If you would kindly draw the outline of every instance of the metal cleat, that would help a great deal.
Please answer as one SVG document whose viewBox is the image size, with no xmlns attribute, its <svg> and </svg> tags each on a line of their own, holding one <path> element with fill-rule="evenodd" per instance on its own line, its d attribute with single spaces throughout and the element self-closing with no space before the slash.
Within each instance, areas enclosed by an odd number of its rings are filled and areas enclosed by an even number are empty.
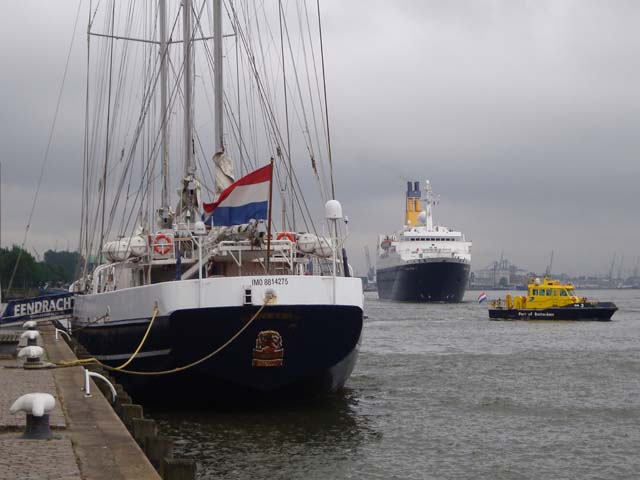
<svg viewBox="0 0 640 480">
<path fill-rule="evenodd" d="M 35 330 L 28 330 L 24 332 L 23 332 L 20 337 L 22 339 L 26 338 L 27 340 L 27 346 L 37 346 L 37 341 L 40 336 L 40 335 L 39 331 Z"/>
<path fill-rule="evenodd" d="M 32 320 L 30 320 L 23 323 L 23 328 L 27 330 L 36 330 L 37 328 L 37 322 Z"/>
<path fill-rule="evenodd" d="M 29 439 L 49 439 L 53 437 L 49 424 L 49 412 L 54 408 L 56 403 L 54 397 L 47 393 L 30 393 L 22 396 L 17 399 L 9 409 L 12 414 L 22 411 L 26 413 L 26 427 L 22 438 Z"/>
<path fill-rule="evenodd" d="M 41 358 L 43 356 L 44 352 L 43 348 L 39 346 L 28 346 L 21 349 L 18 354 L 18 358 L 27 358 L 23 365 L 25 369 L 37 368 L 41 368 L 43 365 Z"/>
</svg>

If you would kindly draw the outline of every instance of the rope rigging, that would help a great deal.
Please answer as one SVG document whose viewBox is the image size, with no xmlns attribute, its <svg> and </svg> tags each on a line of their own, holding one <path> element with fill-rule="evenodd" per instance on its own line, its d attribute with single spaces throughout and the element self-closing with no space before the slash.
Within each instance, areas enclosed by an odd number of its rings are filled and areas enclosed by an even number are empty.
<svg viewBox="0 0 640 480">
<path fill-rule="evenodd" d="M 293 160 L 301 149 L 308 158 L 322 199 L 334 196 L 333 171 L 328 123 L 327 98 L 319 0 L 316 2 L 318 21 L 316 32 L 312 29 L 306 0 L 296 4 L 297 23 L 288 23 L 286 2 L 280 0 L 271 13 L 262 3 L 227 0 L 223 4 L 236 41 L 226 49 L 226 64 L 235 61 L 234 69 L 225 69 L 224 116 L 228 120 L 226 136 L 242 173 L 253 170 L 271 156 L 277 159 L 274 179 L 281 191 L 290 191 L 283 225 L 295 226 L 298 212 L 306 230 L 318 234 L 308 202 L 309 190 L 303 186 Z M 170 76 L 166 118 L 158 119 L 156 98 L 159 87 L 161 57 L 158 46 L 147 42 L 142 49 L 129 48 L 127 38 L 156 36 L 158 27 L 158 9 L 151 4 L 146 6 L 151 14 L 136 16 L 132 3 L 122 5 L 110 0 L 101 16 L 98 12 L 100 4 L 89 7 L 89 33 L 102 21 L 104 30 L 113 38 L 91 45 L 99 56 L 94 62 L 87 53 L 87 79 L 96 78 L 97 89 L 91 91 L 87 85 L 85 115 L 86 120 L 82 188 L 83 194 L 80 245 L 86 258 L 99 256 L 106 240 L 116 231 L 119 237 L 132 235 L 137 225 L 151 225 L 158 175 L 162 124 L 178 129 L 171 112 L 183 102 L 182 79 L 184 72 L 184 60 L 176 64 L 167 53 Z M 194 25 L 192 41 L 198 45 L 195 65 L 212 76 L 216 68 L 210 43 L 194 37 L 208 38 L 212 14 L 203 1 L 193 6 Z M 193 129 L 194 160 L 203 182 L 203 191 L 210 191 L 215 177 L 207 150 L 212 132 L 198 126 Z M 169 16 L 169 45 L 180 43 L 173 40 L 183 8 L 177 5 Z M 204 92 L 205 103 L 210 105 L 209 90 L 211 86 L 201 74 L 194 77 L 194 92 Z M 319 56 L 312 38 L 317 32 L 320 42 Z M 126 87 L 137 81 L 142 87 L 132 91 Z M 294 142 L 292 126 L 299 128 L 298 141 Z M 328 156 L 329 174 L 325 175 L 324 156 Z M 123 23 L 123 30 L 115 32 L 115 23 Z M 101 144 L 104 149 L 101 156 L 97 150 Z M 88 265 L 86 261 L 83 270 L 86 275 Z M 101 213 L 100 219 L 92 211 Z"/>
</svg>

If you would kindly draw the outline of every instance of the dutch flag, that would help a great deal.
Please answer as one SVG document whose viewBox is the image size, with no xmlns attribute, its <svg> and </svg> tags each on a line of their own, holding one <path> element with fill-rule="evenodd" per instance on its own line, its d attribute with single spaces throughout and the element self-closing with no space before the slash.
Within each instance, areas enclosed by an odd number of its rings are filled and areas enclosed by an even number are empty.
<svg viewBox="0 0 640 480">
<path fill-rule="evenodd" d="M 478 299 L 478 303 L 480 304 L 487 300 L 487 296 L 485 292 L 483 292 L 479 295 Z"/>
<path fill-rule="evenodd" d="M 204 214 L 203 219 L 208 225 L 225 226 L 239 225 L 247 222 L 252 219 L 267 219 L 268 213 L 269 191 L 272 178 L 272 164 L 269 164 L 244 176 L 222 191 L 216 202 L 212 203 L 203 203 Z"/>
</svg>

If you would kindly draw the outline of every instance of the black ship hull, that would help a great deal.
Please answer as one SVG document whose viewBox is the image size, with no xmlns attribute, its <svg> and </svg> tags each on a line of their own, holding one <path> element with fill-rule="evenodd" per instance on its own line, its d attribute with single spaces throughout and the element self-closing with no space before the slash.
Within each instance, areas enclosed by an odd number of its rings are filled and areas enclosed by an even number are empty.
<svg viewBox="0 0 640 480">
<path fill-rule="evenodd" d="M 470 267 L 468 263 L 445 260 L 410 263 L 376 270 L 377 276 L 378 295 L 380 299 L 411 302 L 458 302 L 462 301 L 469 279 Z"/>
<path fill-rule="evenodd" d="M 251 306 L 192 309 L 173 312 L 170 316 L 156 318 L 143 347 L 126 369 L 131 371 L 162 372 L 192 364 L 222 347 L 221 351 L 203 362 L 175 373 L 149 376 L 115 372 L 117 379 L 133 397 L 141 400 L 174 403 L 182 401 L 194 402 L 193 394 L 202 402 L 224 402 L 240 400 L 261 401 L 271 398 L 314 395 L 336 391 L 343 387 L 356 364 L 363 321 L 363 309 L 353 306 L 315 305 L 269 306 L 236 338 L 230 341 L 256 313 L 259 307 Z M 150 322 L 149 318 L 89 326 L 78 331 L 77 337 L 90 353 L 102 362 L 113 367 L 120 366 L 131 357 L 144 335 Z"/>
<path fill-rule="evenodd" d="M 588 305 L 580 304 L 561 307 L 542 309 L 515 309 L 499 308 L 489 309 L 489 318 L 493 320 L 561 320 L 584 321 L 610 321 L 612 316 L 617 309 L 616 305 L 610 302 L 600 302 L 593 305 Z"/>
</svg>

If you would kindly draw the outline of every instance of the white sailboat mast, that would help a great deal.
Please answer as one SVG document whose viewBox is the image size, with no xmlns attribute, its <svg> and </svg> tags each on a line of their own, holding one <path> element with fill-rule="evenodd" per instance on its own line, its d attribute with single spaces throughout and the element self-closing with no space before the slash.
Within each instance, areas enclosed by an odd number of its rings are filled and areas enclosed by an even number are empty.
<svg viewBox="0 0 640 480">
<path fill-rule="evenodd" d="M 167 87 L 168 81 L 167 70 L 168 50 L 166 24 L 166 0 L 159 0 L 159 25 L 161 64 L 160 68 L 161 94 L 161 158 L 162 162 L 161 173 L 162 179 L 161 206 L 163 214 L 163 219 L 169 212 L 169 176 L 168 153 L 168 138 Z"/>
<path fill-rule="evenodd" d="M 184 175 L 187 177 L 195 172 L 195 166 L 193 160 L 192 135 L 193 114 L 192 103 L 192 43 L 191 39 L 192 35 L 192 0 L 183 0 L 183 43 L 184 65 L 184 145 L 185 149 L 184 164 Z"/>
<path fill-rule="evenodd" d="M 222 41 L 222 9 L 221 0 L 213 0 L 213 24 L 214 58 L 214 85 L 215 91 L 214 93 L 215 103 L 214 107 L 215 111 L 215 141 L 214 146 L 216 154 L 224 152 L 223 135 L 224 137 L 223 114 L 223 64 Z"/>
</svg>

